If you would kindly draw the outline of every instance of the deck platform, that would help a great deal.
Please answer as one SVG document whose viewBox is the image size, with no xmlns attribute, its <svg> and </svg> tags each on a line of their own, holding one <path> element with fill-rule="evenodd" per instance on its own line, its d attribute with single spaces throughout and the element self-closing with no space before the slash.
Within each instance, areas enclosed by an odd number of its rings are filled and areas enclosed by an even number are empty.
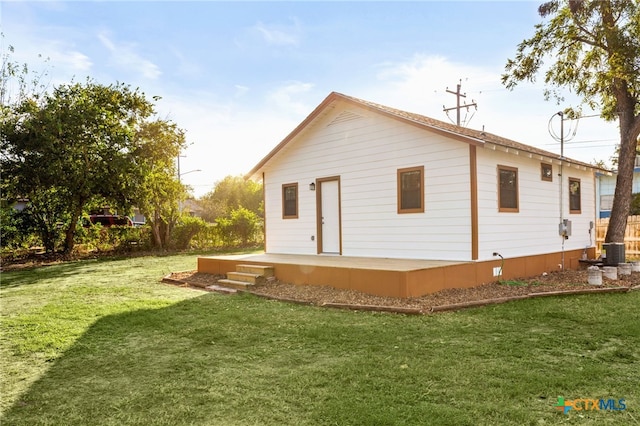
<svg viewBox="0 0 640 426">
<path fill-rule="evenodd" d="M 574 250 L 511 258 L 479 261 L 452 261 L 319 255 L 270 254 L 272 253 L 198 257 L 198 272 L 224 275 L 235 270 L 238 265 L 256 265 L 273 266 L 275 276 L 279 281 L 300 285 L 327 285 L 335 288 L 355 290 L 375 295 L 393 297 L 416 297 L 450 288 L 469 288 L 502 279 L 507 280 L 538 275 L 544 272 L 551 272 L 559 270 L 564 259 L 566 269 L 579 269 L 583 250 Z M 593 257 L 595 250 L 590 247 L 588 255 Z"/>
<path fill-rule="evenodd" d="M 359 257 L 320 255 L 266 254 L 255 254 L 198 257 L 198 271 L 213 274 L 226 274 L 236 269 L 237 265 L 253 264 L 273 266 L 276 278 L 282 281 L 300 285 L 329 285 L 336 288 L 356 290 L 376 295 L 394 297 L 412 297 L 430 293 L 446 288 L 461 288 L 479 285 L 477 266 L 475 262 Z M 492 281 L 492 276 L 482 277 L 487 282 Z"/>
</svg>

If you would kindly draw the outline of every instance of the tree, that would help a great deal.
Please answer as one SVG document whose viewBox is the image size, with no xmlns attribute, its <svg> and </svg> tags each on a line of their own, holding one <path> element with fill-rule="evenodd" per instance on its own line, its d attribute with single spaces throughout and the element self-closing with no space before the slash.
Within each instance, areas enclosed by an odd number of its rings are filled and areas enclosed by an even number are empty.
<svg viewBox="0 0 640 426">
<path fill-rule="evenodd" d="M 31 211 L 42 219 L 41 234 L 46 241 L 52 223 L 65 225 L 64 252 L 70 252 L 73 247 L 76 227 L 86 205 L 97 198 L 106 200 L 113 207 L 126 210 L 132 206 L 141 169 L 137 167 L 136 154 L 139 147 L 136 136 L 144 121 L 154 112 L 153 106 L 138 89 L 134 90 L 123 84 L 104 86 L 89 80 L 84 84 L 61 85 L 39 99 L 27 97 L 11 108 L 3 108 L 1 145 L 0 146 L 3 190 L 15 196 L 29 198 Z M 51 251 L 53 247 L 49 243 L 47 249 Z"/>
<path fill-rule="evenodd" d="M 549 58 L 555 61 L 544 70 L 545 83 L 551 86 L 571 88 L 582 100 L 582 104 L 600 111 L 601 117 L 608 121 L 618 120 L 620 131 L 620 143 L 618 159 L 618 173 L 611 217 L 604 242 L 624 242 L 624 235 L 632 197 L 634 163 L 640 130 L 640 8 L 637 0 L 552 0 L 541 5 L 538 10 L 541 18 L 550 18 L 545 23 L 537 24 L 534 36 L 520 43 L 515 58 L 508 60 L 501 82 L 511 89 L 522 80 L 535 81 L 537 73 L 543 69 L 544 61 Z M 544 97 L 555 96 L 558 101 L 563 100 L 560 95 L 547 89 Z"/>
<path fill-rule="evenodd" d="M 136 205 L 145 216 L 151 228 L 154 244 L 158 249 L 168 248 L 172 231 L 180 217 L 179 203 L 186 198 L 186 188 L 179 182 L 175 168 L 175 160 L 185 143 L 184 132 L 173 123 L 157 120 L 143 125 L 137 135 L 138 148 L 135 153 L 137 167 L 140 173 L 140 180 L 137 185 L 136 198 Z"/>
<path fill-rule="evenodd" d="M 229 216 L 233 210 L 243 207 L 261 217 L 263 214 L 263 206 L 262 185 L 250 180 L 246 180 L 241 176 L 227 176 L 221 181 L 217 182 L 213 191 L 202 197 L 201 201 L 204 209 L 203 218 L 210 222 L 214 222 L 219 218 L 225 216 Z"/>
<path fill-rule="evenodd" d="M 47 91 L 47 85 L 42 82 L 48 75 L 48 68 L 46 68 L 38 74 L 32 73 L 27 64 L 21 64 L 12 60 L 11 56 L 14 52 L 14 47 L 9 45 L 6 52 L 2 54 L 0 69 L 0 104 L 3 111 L 12 105 L 16 105 L 23 101 L 28 97 L 34 98 L 38 98 Z M 43 60 L 45 64 L 50 60 L 47 58 Z M 0 38 L 4 39 L 4 34 L 0 33 Z M 38 58 L 42 58 L 40 54 Z"/>
</svg>

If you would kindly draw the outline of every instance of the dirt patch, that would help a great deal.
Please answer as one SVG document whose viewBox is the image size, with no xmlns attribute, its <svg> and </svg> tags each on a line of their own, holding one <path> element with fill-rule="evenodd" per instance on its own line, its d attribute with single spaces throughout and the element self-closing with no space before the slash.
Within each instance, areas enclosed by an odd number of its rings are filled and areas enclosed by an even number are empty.
<svg viewBox="0 0 640 426">
<path fill-rule="evenodd" d="M 329 286 L 305 285 L 296 285 L 275 281 L 255 286 L 250 292 L 266 297 L 309 304 L 342 307 L 386 307 L 418 313 L 433 311 L 437 307 L 473 305 L 491 301 L 506 301 L 515 297 L 525 297 L 533 293 L 549 293 L 565 291 L 587 291 L 597 289 L 613 289 L 618 287 L 629 288 L 640 284 L 640 273 L 635 272 L 630 275 L 618 275 L 618 280 L 610 280 L 603 277 L 601 286 L 588 285 L 588 272 L 584 270 L 572 271 L 555 272 L 525 279 L 498 281 L 468 289 L 445 289 L 432 294 L 413 298 L 400 298 L 376 296 L 352 290 L 335 289 Z M 168 278 L 187 285 L 202 288 L 216 284 L 220 276 L 192 271 L 172 273 Z"/>
</svg>

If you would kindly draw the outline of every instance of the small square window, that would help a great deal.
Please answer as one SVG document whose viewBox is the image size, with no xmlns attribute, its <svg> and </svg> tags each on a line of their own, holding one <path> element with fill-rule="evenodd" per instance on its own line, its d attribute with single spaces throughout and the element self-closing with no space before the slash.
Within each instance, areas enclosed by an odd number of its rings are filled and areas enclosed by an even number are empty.
<svg viewBox="0 0 640 426">
<path fill-rule="evenodd" d="M 541 179 L 544 181 L 552 181 L 553 179 L 553 172 L 552 165 L 547 163 L 541 163 Z"/>
</svg>

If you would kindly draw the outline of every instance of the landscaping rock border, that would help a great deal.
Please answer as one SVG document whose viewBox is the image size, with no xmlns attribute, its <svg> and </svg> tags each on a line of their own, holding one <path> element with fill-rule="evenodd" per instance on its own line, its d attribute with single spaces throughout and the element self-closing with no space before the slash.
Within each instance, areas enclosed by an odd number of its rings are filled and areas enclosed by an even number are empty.
<svg viewBox="0 0 640 426">
<path fill-rule="evenodd" d="M 228 289 L 222 286 L 209 283 L 205 281 L 187 282 L 189 281 L 172 277 L 176 275 L 180 276 L 190 272 L 186 271 L 180 273 L 170 273 L 160 280 L 165 283 L 212 292 L 218 292 L 226 294 L 247 293 L 266 299 L 295 304 L 347 310 L 383 312 L 412 315 L 425 315 L 499 304 L 519 300 L 543 297 L 551 297 L 592 294 L 611 293 L 624 293 L 635 290 L 640 290 L 640 285 L 626 286 L 616 286 L 546 291 L 523 294 L 457 303 L 452 303 L 432 306 L 428 309 L 409 307 L 365 304 L 356 303 L 328 302 L 317 303 L 317 301 L 292 298 L 262 293 L 258 291 Z"/>
</svg>

